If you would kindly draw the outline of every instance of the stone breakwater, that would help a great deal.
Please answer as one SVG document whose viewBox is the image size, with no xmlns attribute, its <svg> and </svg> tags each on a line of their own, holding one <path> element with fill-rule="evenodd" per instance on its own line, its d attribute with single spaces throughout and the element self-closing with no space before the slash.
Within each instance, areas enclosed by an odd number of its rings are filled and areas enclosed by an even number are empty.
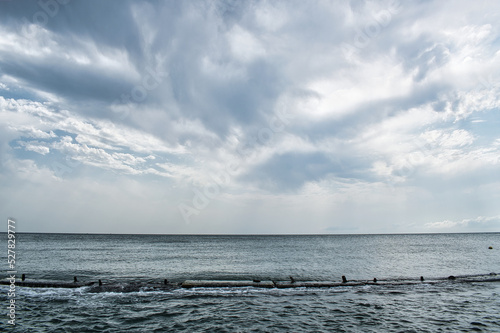
<svg viewBox="0 0 500 333">
<path fill-rule="evenodd" d="M 246 287 L 261 288 L 328 288 L 373 285 L 410 285 L 426 283 L 428 284 L 451 283 L 494 282 L 500 282 L 500 275 L 493 273 L 488 274 L 468 275 L 467 276 L 461 275 L 427 279 L 422 276 L 418 278 L 386 279 L 380 278 L 381 279 L 374 278 L 371 280 L 349 280 L 344 276 L 342 276 L 342 281 L 298 281 L 291 277 L 289 281 L 234 280 L 236 281 L 216 280 L 186 280 L 182 282 L 170 282 L 166 280 L 155 282 L 113 282 L 107 283 L 100 280 L 96 281 L 78 281 L 76 277 L 71 281 L 47 280 L 20 279 L 16 280 L 16 286 L 20 287 L 41 288 L 71 288 L 90 287 L 89 292 L 126 292 L 156 290 L 169 290 L 179 288 L 242 288 Z M 11 281 L 7 279 L 0 281 L 0 285 L 10 285 Z"/>
</svg>

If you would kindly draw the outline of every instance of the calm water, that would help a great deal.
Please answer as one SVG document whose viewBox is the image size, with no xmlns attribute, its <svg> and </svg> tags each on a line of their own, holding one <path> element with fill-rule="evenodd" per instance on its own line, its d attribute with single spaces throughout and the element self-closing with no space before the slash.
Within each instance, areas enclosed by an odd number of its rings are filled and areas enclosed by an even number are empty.
<svg viewBox="0 0 500 333">
<path fill-rule="evenodd" d="M 106 284 L 139 286 L 131 292 L 110 291 L 98 292 L 92 286 L 75 289 L 17 288 L 17 324 L 14 330 L 6 326 L 7 318 L 3 309 L 0 327 L 4 331 L 31 332 L 325 332 L 500 332 L 500 282 L 461 283 L 443 280 L 439 283 L 398 284 L 320 288 L 267 289 L 251 288 L 208 288 L 153 291 L 146 287 L 148 283 L 167 280 L 181 282 L 188 279 L 226 280 L 288 280 L 289 275 L 300 281 L 340 281 L 343 274 L 350 280 L 414 280 L 423 275 L 429 281 L 449 276 L 500 273 L 500 233 L 488 234 L 374 235 L 269 236 L 90 235 L 17 234 L 17 270 L 30 278 L 72 281 L 75 274 L 82 281 L 96 281 L 100 279 Z M 0 303 L 7 305 L 7 288 L 0 285 Z M 6 236 L 2 235 L 2 260 L 6 264 Z"/>
</svg>

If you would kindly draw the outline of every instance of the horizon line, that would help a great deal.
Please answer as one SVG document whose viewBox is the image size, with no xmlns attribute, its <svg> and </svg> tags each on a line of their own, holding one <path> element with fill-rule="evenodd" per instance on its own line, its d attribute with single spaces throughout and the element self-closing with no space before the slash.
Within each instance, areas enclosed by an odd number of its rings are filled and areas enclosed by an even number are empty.
<svg viewBox="0 0 500 333">
<path fill-rule="evenodd" d="M 491 234 L 500 233 L 500 231 L 480 231 L 458 232 L 414 232 L 382 233 L 280 233 L 273 234 L 259 233 L 192 233 L 136 233 L 88 232 L 66 232 L 22 231 L 15 234 L 47 234 L 70 235 L 107 235 L 138 236 L 328 236 L 369 235 L 427 235 L 450 234 Z M 7 231 L 0 232 L 7 234 Z"/>
</svg>

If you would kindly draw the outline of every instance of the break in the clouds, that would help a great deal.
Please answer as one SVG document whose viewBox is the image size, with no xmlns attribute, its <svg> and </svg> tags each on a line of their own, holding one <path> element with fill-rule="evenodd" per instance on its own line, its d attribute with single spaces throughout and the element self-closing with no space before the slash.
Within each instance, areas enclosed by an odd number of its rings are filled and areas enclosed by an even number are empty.
<svg viewBox="0 0 500 333">
<path fill-rule="evenodd" d="M 500 5 L 495 2 L 395 1 L 105 1 L 0 1 L 0 105 L 1 215 L 15 217 L 23 231 L 149 233 L 327 233 L 499 231 L 500 184 L 500 80 Z"/>
</svg>

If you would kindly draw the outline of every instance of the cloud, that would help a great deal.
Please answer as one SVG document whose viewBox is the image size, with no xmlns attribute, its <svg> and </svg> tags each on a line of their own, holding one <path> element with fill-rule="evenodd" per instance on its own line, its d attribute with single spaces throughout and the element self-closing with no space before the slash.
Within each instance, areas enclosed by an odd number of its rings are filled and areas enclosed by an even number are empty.
<svg viewBox="0 0 500 333">
<path fill-rule="evenodd" d="M 228 33 L 228 37 L 230 48 L 232 53 L 236 59 L 243 62 L 247 62 L 254 61 L 260 57 L 265 56 L 265 50 L 258 40 L 250 33 L 246 31 L 236 24 Z"/>
<path fill-rule="evenodd" d="M 435 222 L 427 223 L 425 225 L 426 228 L 430 229 L 446 231 L 453 230 L 497 230 L 500 225 L 500 215 L 498 216 L 479 216 L 475 218 L 469 219 L 464 219 L 460 221 L 453 221 L 447 220 Z"/>
<path fill-rule="evenodd" d="M 66 164 L 83 164 L 107 170 L 113 170 L 127 174 L 139 175 L 144 174 L 152 174 L 163 175 L 158 171 L 154 158 L 154 154 L 161 156 L 181 155 L 185 153 L 184 148 L 180 146 L 174 147 L 150 134 L 121 125 L 115 125 L 109 121 L 90 118 L 84 118 L 68 111 L 56 111 L 48 104 L 23 100 L 4 99 L 0 96 L 1 114 L 11 131 L 17 133 L 18 139 L 13 145 L 15 149 L 22 149 L 44 155 L 56 152 L 65 156 Z M 57 177 L 60 172 L 59 162 L 49 163 Z M 41 140 L 33 141 L 28 138 L 36 138 Z M 8 158 L 5 154 L 3 158 Z"/>
<path fill-rule="evenodd" d="M 33 126 L 29 127 L 21 127 L 14 130 L 18 131 L 24 137 L 35 138 L 44 139 L 48 139 L 57 137 L 57 135 L 52 131 L 46 132 L 39 129 L 34 128 Z"/>
<path fill-rule="evenodd" d="M 32 151 L 38 153 L 42 155 L 45 155 L 49 153 L 50 151 L 50 149 L 44 145 L 37 141 L 30 141 L 28 142 L 19 142 L 20 145 L 24 147 L 24 149 L 28 151 Z"/>
<path fill-rule="evenodd" d="M 453 220 L 450 207 L 428 208 L 435 202 L 459 202 L 462 216 L 492 216 L 500 158 L 498 129 L 500 54 L 498 50 L 499 24 L 496 15 L 500 4 L 490 3 L 475 7 L 461 0 L 452 6 L 438 1 L 399 2 L 335 1 L 259 1 L 245 2 L 196 0 L 187 2 L 113 1 L 102 3 L 72 2 L 61 4 L 49 14 L 40 3 L 0 2 L 0 157 L 3 163 L 0 175 L 12 185 L 2 191 L 39 185 L 26 200 L 36 203 L 36 193 L 50 192 L 50 181 L 58 184 L 53 196 L 67 196 L 71 188 L 85 194 L 78 197 L 82 206 L 92 203 L 95 193 L 84 185 L 94 178 L 102 182 L 101 192 L 114 195 L 123 182 L 131 192 L 147 193 L 134 207 L 143 211 L 157 196 L 176 199 L 164 203 L 172 220 L 182 221 L 177 208 L 178 202 L 192 203 L 194 192 L 214 183 L 214 179 L 231 168 L 230 179 L 197 217 L 203 226 L 198 230 L 251 230 L 235 220 L 251 223 L 251 217 L 243 218 L 239 212 L 252 213 L 281 231 L 283 224 L 274 206 L 291 208 L 286 202 L 294 202 L 294 214 L 285 215 L 296 230 L 305 230 L 298 220 L 313 214 L 318 220 L 311 232 L 354 229 L 390 231 L 395 228 L 394 216 L 402 220 L 401 230 L 417 230 L 426 221 Z M 118 203 L 103 199 L 113 211 Z M 155 222 L 162 220 L 161 214 L 150 213 Z M 375 216 L 374 227 L 366 222 Z"/>
<path fill-rule="evenodd" d="M 253 169 L 251 175 L 242 176 L 242 178 L 253 183 L 259 184 L 259 187 L 274 190 L 278 189 L 293 190 L 300 188 L 306 182 L 312 182 L 317 181 L 325 177 L 329 173 L 335 172 L 338 167 L 324 155 L 319 153 L 287 153 L 274 156 L 263 164 Z"/>
</svg>

